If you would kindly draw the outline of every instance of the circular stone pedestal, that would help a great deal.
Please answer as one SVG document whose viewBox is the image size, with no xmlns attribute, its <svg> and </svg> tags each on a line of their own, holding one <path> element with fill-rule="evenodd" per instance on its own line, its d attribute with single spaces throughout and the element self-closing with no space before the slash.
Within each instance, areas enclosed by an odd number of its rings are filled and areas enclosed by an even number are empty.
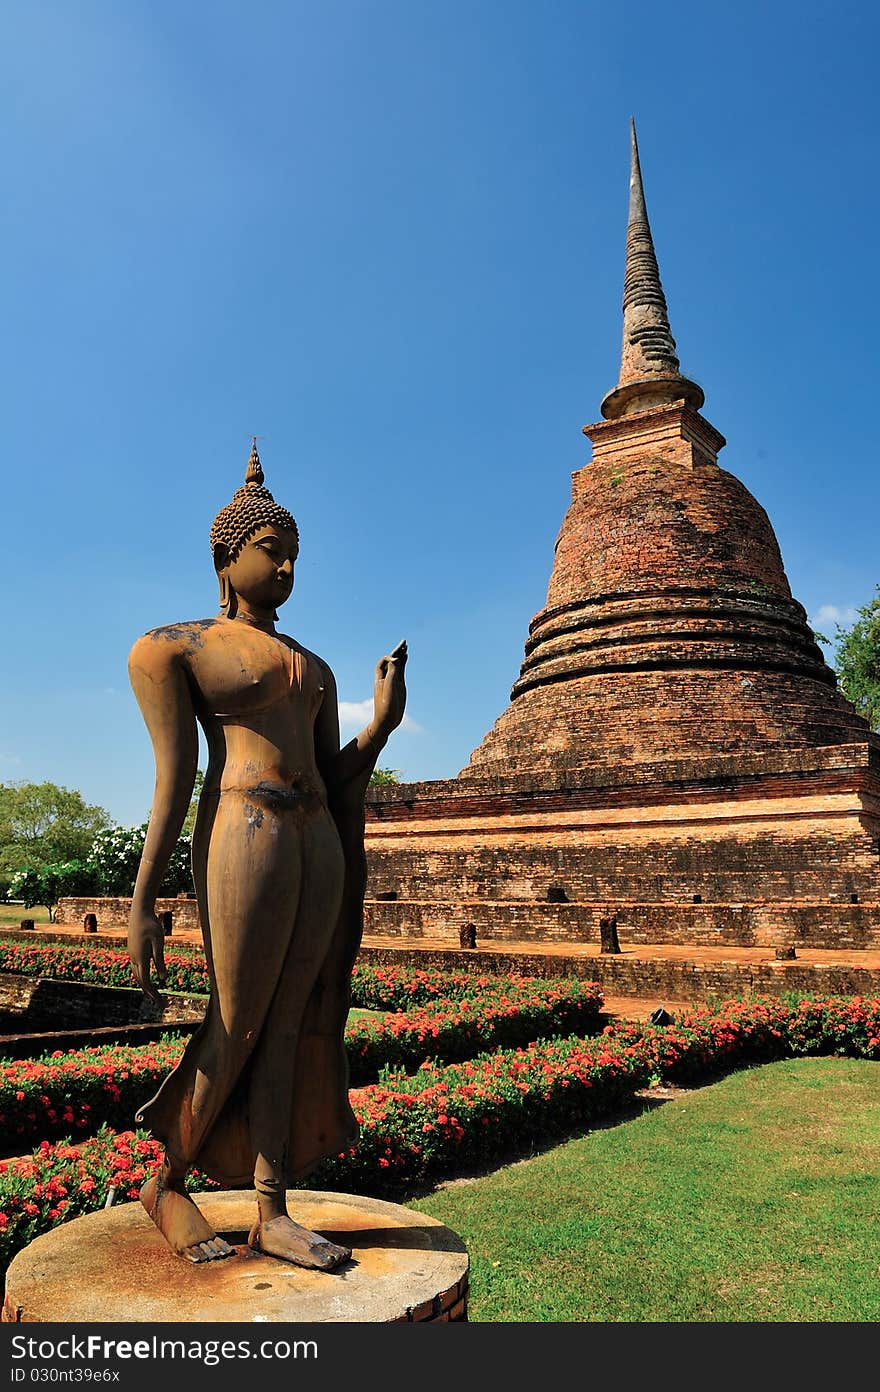
<svg viewBox="0 0 880 1392">
<path fill-rule="evenodd" d="M 289 1213 L 298 1223 L 353 1250 L 353 1259 L 333 1272 L 314 1272 L 250 1250 L 246 1239 L 256 1213 L 255 1195 L 246 1191 L 222 1191 L 193 1196 L 207 1220 L 236 1250 L 236 1256 L 195 1265 L 173 1254 L 137 1200 L 77 1218 L 36 1239 L 13 1259 L 7 1274 L 3 1321 L 79 1323 L 126 1321 L 147 1322 L 373 1322 L 466 1320 L 469 1255 L 457 1235 L 434 1219 L 400 1206 L 360 1196 L 307 1191 L 288 1192 Z"/>
</svg>

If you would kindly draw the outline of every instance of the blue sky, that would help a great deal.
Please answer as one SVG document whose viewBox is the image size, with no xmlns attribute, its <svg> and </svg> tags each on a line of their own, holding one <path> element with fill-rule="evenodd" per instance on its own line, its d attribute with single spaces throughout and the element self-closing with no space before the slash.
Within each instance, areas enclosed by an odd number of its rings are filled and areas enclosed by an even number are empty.
<svg viewBox="0 0 880 1392">
<path fill-rule="evenodd" d="M 589 447 L 580 432 L 617 376 L 628 176 L 628 116 L 636 114 L 648 204 L 682 368 L 706 389 L 705 415 L 729 440 L 720 461 L 752 489 L 774 522 L 793 591 L 813 616 L 866 603 L 880 577 L 876 539 L 879 493 L 873 413 L 877 366 L 877 8 L 866 3 L 606 4 L 504 0 L 302 0 L 31 3 L 7 0 L 0 23 L 6 200 L 0 221 L 4 282 L 5 587 L 0 779 L 50 779 L 79 789 L 125 824 L 147 816 L 154 776 L 148 739 L 127 684 L 126 657 L 134 638 L 152 626 L 216 612 L 216 588 L 206 536 L 212 518 L 242 480 L 251 434 L 258 433 L 268 485 L 298 519 L 302 541 L 296 586 L 280 625 L 331 662 L 345 703 L 368 700 L 376 658 L 408 637 L 411 728 L 397 732 L 382 759 L 412 779 L 455 775 L 507 702 L 531 616 L 543 605 L 556 533 Z"/>
</svg>

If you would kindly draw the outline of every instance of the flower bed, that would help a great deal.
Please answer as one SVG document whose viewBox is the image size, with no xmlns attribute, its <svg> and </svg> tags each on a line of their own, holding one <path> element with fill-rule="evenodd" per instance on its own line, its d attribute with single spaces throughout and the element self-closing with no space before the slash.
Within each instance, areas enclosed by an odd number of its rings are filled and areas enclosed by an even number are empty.
<svg viewBox="0 0 880 1392">
<path fill-rule="evenodd" d="M 551 981 L 523 978 L 498 982 L 481 1000 L 436 1000 L 430 1005 L 375 1021 L 351 1021 L 345 1030 L 353 1084 L 374 1081 L 383 1067 L 416 1068 L 427 1058 L 462 1060 L 488 1047 L 522 1045 L 543 1036 L 590 1032 L 597 1022 L 603 999 L 597 983 Z M 0 1146 L 2 1153 L 19 1152 L 40 1140 L 87 1134 L 101 1121 L 116 1127 L 130 1125 L 137 1110 L 150 1098 L 184 1049 L 184 1039 L 170 1038 L 138 1046 L 113 1045 L 0 1064 Z"/>
<path fill-rule="evenodd" d="M 726 1002 L 716 1007 L 694 1007 L 679 1012 L 672 1026 L 656 1028 L 623 1021 L 608 1027 L 604 1033 L 631 1044 L 639 1043 L 646 1053 L 653 1074 L 673 1083 L 686 1082 L 734 1067 L 798 1055 L 835 1053 L 880 1060 L 880 999 L 855 997 L 818 998 L 789 996 Z"/>
<path fill-rule="evenodd" d="M 374 1079 L 384 1067 L 412 1070 L 429 1057 L 452 1063 L 467 1058 L 490 1046 L 512 1047 L 553 1035 L 588 1034 L 594 1031 L 604 999 L 598 983 L 527 978 L 496 979 L 478 998 L 436 999 L 426 1005 L 376 1021 L 362 1019 L 349 1022 L 345 1033 L 353 1084 Z"/>
<path fill-rule="evenodd" d="M 358 962 L 355 966 L 352 978 L 352 1006 L 385 1011 L 407 1009 L 439 999 L 460 999 L 502 992 L 521 977 L 405 967 L 380 967 Z M 17 939 L 0 939 L 0 972 L 51 977 L 98 985 L 132 987 L 135 983 L 127 951 L 105 947 L 46 943 L 23 943 Z M 167 990 L 172 991 L 208 994 L 209 984 L 203 949 L 195 946 L 166 950 Z"/>
<path fill-rule="evenodd" d="M 132 987 L 136 984 L 127 952 L 110 948 L 48 943 L 21 943 L 16 940 L 0 940 L 0 971 L 28 975 L 43 976 L 104 986 Z M 207 970 L 203 952 L 193 953 L 166 950 L 167 990 L 206 994 L 209 989 Z"/>
<path fill-rule="evenodd" d="M 383 1195 L 449 1170 L 466 1158 L 468 1163 L 498 1157 L 527 1138 L 562 1134 L 612 1110 L 648 1080 L 636 1049 L 601 1038 L 545 1042 L 523 1050 L 498 1052 L 442 1069 L 430 1065 L 408 1080 L 397 1078 L 352 1093 L 352 1104 L 363 1129 L 358 1147 L 325 1164 L 306 1182 L 309 1186 Z M 103 1206 L 109 1185 L 116 1184 L 120 1197 L 133 1198 L 158 1161 L 162 1147 L 143 1133 L 113 1133 L 106 1128 L 82 1146 L 44 1142 L 30 1159 L 0 1163 L 0 1263 L 7 1264 L 16 1251 L 60 1221 Z M 187 1185 L 193 1190 L 211 1187 L 202 1175 L 192 1174 Z"/>
<path fill-rule="evenodd" d="M 161 1153 L 161 1146 L 142 1132 L 116 1132 L 105 1126 L 94 1137 L 81 1144 L 43 1142 L 30 1159 L 0 1162 L 0 1262 L 5 1267 L 16 1252 L 57 1223 L 104 1206 L 110 1187 L 116 1187 L 118 1198 L 135 1198 L 146 1177 L 156 1169 Z M 188 1182 L 193 1189 L 219 1188 L 215 1182 L 193 1172 Z"/>
<path fill-rule="evenodd" d="M 37 1059 L 0 1064 L 0 1143 L 3 1153 L 22 1152 L 37 1141 L 90 1134 L 103 1122 L 115 1128 L 131 1126 L 137 1108 L 148 1100 L 170 1068 L 177 1063 L 186 1041 L 175 1035 L 147 1045 L 95 1047 Z"/>
<path fill-rule="evenodd" d="M 599 1038 L 545 1041 L 523 1049 L 499 1051 L 442 1068 L 430 1063 L 411 1077 L 394 1076 L 352 1093 L 352 1104 L 363 1128 L 357 1147 L 324 1164 L 307 1183 L 323 1188 L 393 1194 L 469 1165 L 491 1162 L 526 1144 L 560 1137 L 617 1109 L 652 1078 L 692 1080 L 747 1063 L 825 1052 L 880 1060 L 880 1000 L 857 998 L 803 999 L 788 997 L 738 1002 L 684 1011 L 669 1028 L 651 1028 L 625 1022 L 608 1027 Z M 31 1159 L 0 1164 L 0 1261 L 7 1262 L 19 1248 L 61 1220 L 103 1205 L 108 1186 L 116 1183 L 121 1195 L 133 1198 L 158 1159 L 160 1147 L 144 1135 L 130 1132 L 115 1135 L 105 1130 L 81 1147 L 43 1143 Z M 192 1190 L 208 1186 L 204 1177 L 194 1174 L 189 1181 Z"/>
<path fill-rule="evenodd" d="M 487 1163 L 529 1143 L 564 1134 L 624 1104 L 650 1077 L 639 1046 L 602 1036 L 590 1039 L 574 1037 L 537 1042 L 526 1048 L 483 1054 L 465 1062 L 442 1067 L 430 1062 L 410 1076 L 387 1076 L 378 1085 L 352 1092 L 352 1104 L 362 1127 L 359 1143 L 345 1154 L 324 1163 L 308 1183 L 323 1188 L 389 1192 L 453 1172 L 457 1166 Z"/>
<path fill-rule="evenodd" d="M 525 980 L 537 980 L 513 975 L 481 974 L 465 971 L 455 972 L 442 969 L 424 969 L 405 966 L 376 966 L 360 962 L 355 965 L 352 980 L 352 1004 L 358 1007 L 385 1011 L 410 1009 L 414 1006 L 425 1005 L 439 999 L 483 998 L 510 990 L 511 983 Z M 558 981 L 546 980 L 547 987 L 558 986 Z"/>
</svg>

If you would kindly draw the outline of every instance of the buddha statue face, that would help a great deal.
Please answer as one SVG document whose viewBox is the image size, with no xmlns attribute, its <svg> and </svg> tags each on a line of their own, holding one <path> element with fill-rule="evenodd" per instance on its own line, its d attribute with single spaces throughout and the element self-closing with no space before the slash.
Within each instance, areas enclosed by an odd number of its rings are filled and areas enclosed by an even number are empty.
<svg viewBox="0 0 880 1392">
<path fill-rule="evenodd" d="M 269 524 L 256 531 L 243 545 L 233 560 L 229 561 L 219 546 L 215 561 L 221 588 L 245 603 L 250 610 L 256 613 L 264 612 L 270 615 L 290 596 L 294 581 L 294 567 L 298 552 L 298 537 L 295 530 Z"/>
</svg>

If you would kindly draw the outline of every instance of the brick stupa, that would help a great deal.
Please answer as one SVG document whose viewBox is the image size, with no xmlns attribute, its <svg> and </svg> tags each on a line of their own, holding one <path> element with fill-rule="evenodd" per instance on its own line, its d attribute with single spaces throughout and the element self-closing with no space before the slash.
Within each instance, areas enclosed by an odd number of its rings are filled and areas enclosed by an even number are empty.
<svg viewBox="0 0 880 1392">
<path fill-rule="evenodd" d="M 456 779 L 375 790 L 368 808 L 367 841 L 370 869 L 366 931 L 414 943 L 428 937 L 456 944 L 463 924 L 475 924 L 479 941 L 596 941 L 601 916 L 613 907 L 622 940 L 640 943 L 841 947 L 880 945 L 880 742 L 842 695 L 787 580 L 771 521 L 741 482 L 717 465 L 724 438 L 700 413 L 704 392 L 680 371 L 652 239 L 633 129 L 620 382 L 602 401 L 602 421 L 583 428 L 593 445 L 593 460 L 573 475 L 573 497 L 558 538 L 546 604 L 533 620 L 512 700 Z"/>
</svg>

